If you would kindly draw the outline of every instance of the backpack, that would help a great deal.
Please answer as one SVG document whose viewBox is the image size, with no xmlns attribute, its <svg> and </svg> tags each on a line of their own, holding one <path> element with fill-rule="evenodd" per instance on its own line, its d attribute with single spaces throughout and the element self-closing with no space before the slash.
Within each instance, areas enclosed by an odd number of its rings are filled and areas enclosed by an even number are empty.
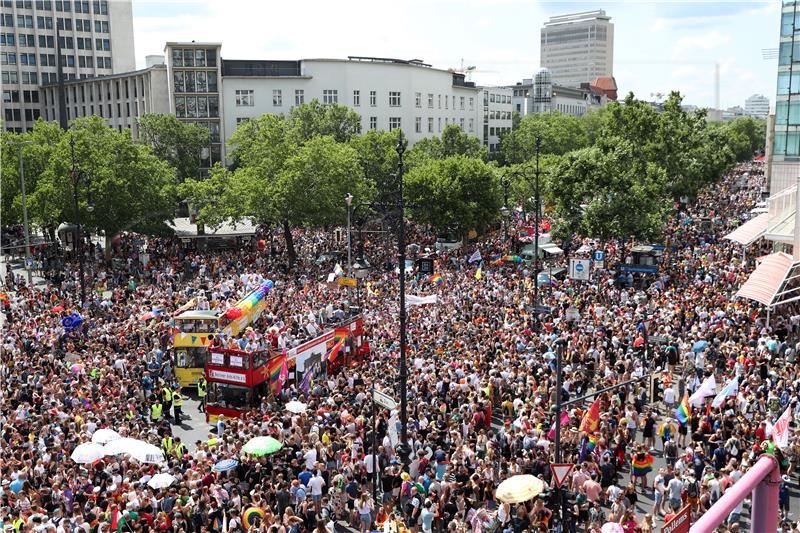
<svg viewBox="0 0 800 533">
<path fill-rule="evenodd" d="M 689 482 L 687 486 L 687 496 L 691 498 L 695 498 L 699 496 L 699 488 L 697 480 L 692 480 L 694 481 Z"/>
</svg>

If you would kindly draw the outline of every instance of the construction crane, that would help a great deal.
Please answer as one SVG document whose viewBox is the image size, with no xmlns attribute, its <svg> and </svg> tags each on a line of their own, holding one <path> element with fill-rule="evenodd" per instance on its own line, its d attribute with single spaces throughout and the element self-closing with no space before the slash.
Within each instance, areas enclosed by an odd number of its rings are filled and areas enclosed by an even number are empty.
<svg viewBox="0 0 800 533">
<path fill-rule="evenodd" d="M 491 70 L 479 70 L 475 65 L 465 66 L 463 57 L 460 62 L 460 68 L 454 69 L 450 69 L 454 72 L 464 74 L 466 81 L 472 81 L 472 72 L 487 73 L 497 73 L 497 71 Z"/>
</svg>

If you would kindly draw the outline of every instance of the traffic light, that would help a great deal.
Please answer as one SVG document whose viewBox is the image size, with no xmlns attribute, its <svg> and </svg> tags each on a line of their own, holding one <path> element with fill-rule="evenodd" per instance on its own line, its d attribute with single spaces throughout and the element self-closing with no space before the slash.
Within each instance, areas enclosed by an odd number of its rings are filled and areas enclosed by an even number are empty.
<svg viewBox="0 0 800 533">
<path fill-rule="evenodd" d="M 650 403 L 655 403 L 659 401 L 663 396 L 663 390 L 661 378 L 658 373 L 650 374 L 649 389 L 649 393 Z"/>
</svg>

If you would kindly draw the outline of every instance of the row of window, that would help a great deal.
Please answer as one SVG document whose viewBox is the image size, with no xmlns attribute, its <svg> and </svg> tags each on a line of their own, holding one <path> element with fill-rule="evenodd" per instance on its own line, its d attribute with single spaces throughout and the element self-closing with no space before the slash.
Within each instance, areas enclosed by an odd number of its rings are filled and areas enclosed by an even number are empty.
<svg viewBox="0 0 800 533">
<path fill-rule="evenodd" d="M 22 53 L 18 54 L 10 52 L 0 52 L 0 65 L 16 65 L 18 61 L 22 66 L 37 66 L 37 56 L 33 53 Z M 62 64 L 67 67 L 76 67 L 76 62 L 80 67 L 89 68 L 94 68 L 95 64 L 95 59 L 91 56 L 81 56 L 76 60 L 76 56 L 68 55 L 62 55 Z M 57 67 L 57 60 L 55 54 L 39 54 L 39 64 L 42 66 L 48 66 Z M 110 57 L 96 57 L 96 65 L 98 69 L 112 69 L 112 61 Z M 43 78 L 43 83 L 46 83 Z"/>
<path fill-rule="evenodd" d="M 217 76 L 217 71 L 175 71 L 173 74 L 173 84 L 175 93 L 218 93 Z"/>
<path fill-rule="evenodd" d="M 488 93 L 488 91 L 484 91 L 484 105 L 486 105 L 486 100 L 488 95 L 488 102 L 492 103 L 511 104 L 511 95 L 491 93 Z"/>
<path fill-rule="evenodd" d="M 79 103 L 94 102 L 94 96 L 96 91 L 98 101 L 103 100 L 103 93 L 107 101 L 112 99 L 112 82 L 108 81 L 92 86 L 86 86 L 82 85 L 78 87 L 73 86 L 68 88 L 66 92 L 66 99 L 67 103 Z M 135 79 L 133 80 L 117 80 L 113 82 L 114 93 L 117 100 L 122 98 L 129 99 L 132 93 L 134 100 L 144 93 L 144 79 Z M 45 104 L 47 104 L 47 98 L 45 92 Z"/>
<path fill-rule="evenodd" d="M 108 0 L 95 0 L 91 2 L 92 12 L 96 14 L 108 15 Z M 56 0 L 55 5 L 56 11 L 61 12 L 72 12 L 73 0 Z M 74 11 L 77 13 L 89 13 L 90 2 L 87 0 L 74 0 Z M 36 0 L 35 5 L 37 10 L 52 10 L 53 4 L 51 0 Z M 32 0 L 16 0 L 16 9 L 33 9 L 34 3 Z M 12 8 L 14 4 L 11 0 L 3 0 L 1 5 L 5 8 Z"/>
<path fill-rule="evenodd" d="M 3 103 L 16 103 L 20 102 L 20 90 L 3 90 Z M 39 90 L 24 90 L 22 91 L 23 103 L 39 103 Z"/>
<path fill-rule="evenodd" d="M 8 122 L 16 121 L 17 122 L 21 121 L 21 110 L 18 108 L 10 108 L 6 107 L 4 111 L 5 121 Z M 25 120 L 30 123 L 36 120 L 40 117 L 40 110 L 36 108 L 28 108 L 24 110 Z M 17 128 L 13 128 L 14 131 L 22 131 Z"/>
<path fill-rule="evenodd" d="M 775 122 L 778 125 L 791 125 L 795 126 L 800 125 L 800 102 L 793 101 L 790 103 L 786 101 L 776 101 Z"/>
<path fill-rule="evenodd" d="M 219 98 L 215 96 L 204 97 L 206 96 L 191 97 L 175 96 L 175 104 L 176 116 L 179 118 L 204 118 L 209 117 L 214 118 L 219 117 Z"/>
<path fill-rule="evenodd" d="M 236 106 L 241 107 L 251 107 L 255 105 L 255 91 L 251 89 L 235 90 Z M 335 89 L 324 89 L 323 94 L 323 104 L 339 103 L 339 91 Z M 388 106 L 393 107 L 401 107 L 401 91 L 388 91 Z M 283 89 L 272 89 L 272 106 L 283 107 Z M 294 105 L 299 106 L 305 102 L 304 89 L 294 89 Z M 352 107 L 361 107 L 361 90 L 354 90 L 352 97 Z M 377 91 L 369 91 L 369 107 L 376 107 L 378 98 Z M 422 93 L 416 92 L 415 97 L 415 107 L 422 108 Z M 434 93 L 428 93 L 428 108 L 434 108 Z M 461 110 L 465 110 L 466 97 L 461 96 L 459 101 Z M 474 97 L 469 97 L 469 109 L 474 111 Z M 445 95 L 445 109 L 449 108 L 450 95 Z M 453 109 L 456 109 L 456 96 L 452 96 Z M 441 108 L 442 96 L 438 94 L 439 108 Z"/>
<path fill-rule="evenodd" d="M 18 84 L 20 79 L 16 70 L 3 70 L 0 76 L 2 80 L 2 84 Z M 38 76 L 36 71 L 23 71 L 21 79 L 23 84 L 31 84 L 38 85 Z"/>
<path fill-rule="evenodd" d="M 778 132 L 776 130 L 774 138 L 774 154 L 782 156 L 800 156 L 800 131 Z"/>
<path fill-rule="evenodd" d="M 484 112 L 484 120 L 490 119 L 493 120 L 511 120 L 512 116 L 512 111 L 497 111 L 491 110 L 493 111 Z"/>
<path fill-rule="evenodd" d="M 209 49 L 172 49 L 172 67 L 216 67 L 216 49 L 211 48 Z"/>
</svg>

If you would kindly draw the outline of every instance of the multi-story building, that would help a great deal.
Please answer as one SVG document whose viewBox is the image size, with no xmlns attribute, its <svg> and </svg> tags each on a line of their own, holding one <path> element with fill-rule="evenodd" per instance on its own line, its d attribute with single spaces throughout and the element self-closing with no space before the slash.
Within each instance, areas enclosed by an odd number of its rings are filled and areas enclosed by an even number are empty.
<svg viewBox="0 0 800 533">
<path fill-rule="evenodd" d="M 800 2 L 783 2 L 779 41 L 779 61 L 778 68 L 773 142 L 771 164 L 769 170 L 769 181 L 770 193 L 774 195 L 786 188 L 795 185 L 800 174 L 800 53 L 796 53 L 800 48 Z"/>
<path fill-rule="evenodd" d="M 512 126 L 512 89 L 505 87 L 483 87 L 482 104 L 483 115 L 481 121 L 483 130 L 481 135 L 483 144 L 487 149 L 490 156 L 500 150 L 501 135 L 511 130 Z"/>
<path fill-rule="evenodd" d="M 584 83 L 588 83 L 598 77 L 613 76 L 613 52 L 614 26 L 603 10 L 590 11 L 551 17 L 541 30 L 540 65 L 550 70 L 553 82 L 558 85 L 570 87 L 579 87 Z"/>
<path fill-rule="evenodd" d="M 745 100 L 745 106 L 744 111 L 746 115 L 762 118 L 766 118 L 768 116 L 770 107 L 770 100 L 763 95 L 757 94 L 753 94 Z"/>
<path fill-rule="evenodd" d="M 530 79 L 526 79 L 507 88 L 512 91 L 512 109 L 522 117 L 534 113 L 547 113 L 555 111 L 574 116 L 582 116 L 592 109 L 601 107 L 609 101 L 616 98 L 616 85 L 613 78 L 599 78 L 590 83 L 585 83 L 579 88 L 563 86 L 554 84 L 549 69 L 542 68 Z"/>
<path fill-rule="evenodd" d="M 59 55 L 66 80 L 103 76 L 132 71 L 135 67 L 131 0 L 3 0 L 0 15 L 0 69 L 2 76 L 4 129 L 15 131 L 24 131 L 31 128 L 33 122 L 41 115 L 43 102 L 38 86 L 57 82 Z"/>
<path fill-rule="evenodd" d="M 138 119 L 145 113 L 167 114 L 171 112 L 168 91 L 168 79 L 167 68 L 163 56 L 147 56 L 145 69 L 107 76 L 69 80 L 64 83 L 67 118 L 96 115 L 105 119 L 108 125 L 120 131 L 125 128 L 130 128 L 134 137 L 138 137 Z M 40 88 L 42 109 L 42 115 L 45 120 L 59 120 L 58 84 L 46 84 Z"/>
</svg>

